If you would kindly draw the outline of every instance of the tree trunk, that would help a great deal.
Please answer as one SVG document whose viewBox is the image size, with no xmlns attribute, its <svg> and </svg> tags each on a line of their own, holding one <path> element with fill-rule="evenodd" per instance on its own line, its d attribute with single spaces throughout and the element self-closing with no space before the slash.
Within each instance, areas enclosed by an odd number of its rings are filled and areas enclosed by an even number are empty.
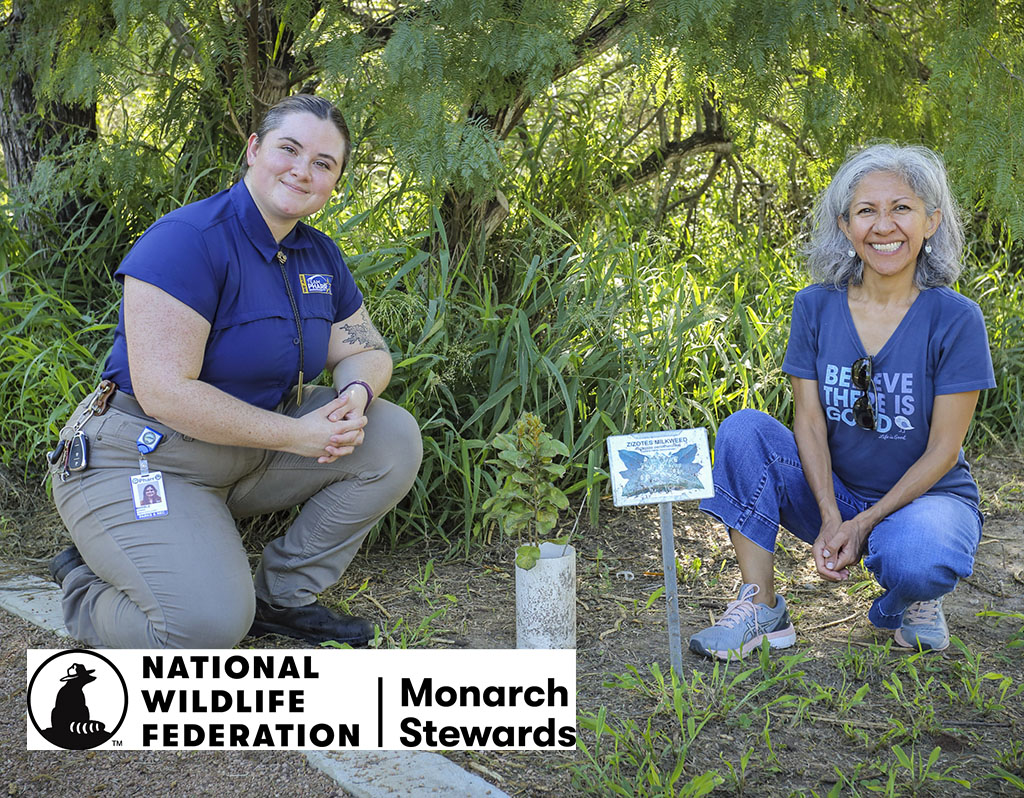
<svg viewBox="0 0 1024 798">
<path fill-rule="evenodd" d="M 509 215 L 508 200 L 499 189 L 493 198 L 483 200 L 448 189 L 440 211 L 449 248 L 454 258 L 459 257 L 469 248 L 482 245 L 503 223 Z M 551 74 L 551 84 L 574 71 L 615 45 L 624 34 L 632 15 L 624 2 L 599 19 L 595 16 L 571 42 L 575 58 Z M 509 82 L 519 86 L 515 96 L 506 106 L 491 114 L 485 113 L 477 102 L 471 103 L 468 119 L 483 123 L 499 143 L 507 139 L 521 122 L 533 99 L 525 90 L 526 75 L 514 74 L 508 76 Z M 521 12 L 521 2 L 506 5 L 507 12 L 513 17 Z"/>
<path fill-rule="evenodd" d="M 506 196 L 498 189 L 493 199 L 482 201 L 473 195 L 450 188 L 445 195 L 440 212 L 452 261 L 458 261 L 468 249 L 485 244 L 486 240 L 497 230 L 509 215 L 509 205 Z"/>
<path fill-rule="evenodd" d="M 244 37 L 236 50 L 230 48 L 214 66 L 218 85 L 205 88 L 211 108 L 223 107 L 224 112 L 210 114 L 196 119 L 179 155 L 177 168 L 187 175 L 210 174 L 209 179 L 198 181 L 196 191 L 203 196 L 220 189 L 215 167 L 233 161 L 250 134 L 255 132 L 265 113 L 315 73 L 297 62 L 293 49 L 296 35 L 290 28 L 283 27 L 274 3 L 263 0 L 256 0 L 243 5 L 236 3 L 233 7 Z M 169 17 L 164 20 L 167 30 L 186 56 L 193 58 L 199 43 L 182 18 Z M 321 6 L 317 1 L 310 4 L 310 22 Z"/>
<path fill-rule="evenodd" d="M 40 161 L 48 152 L 59 158 L 71 145 L 97 138 L 96 105 L 80 106 L 57 102 L 41 102 L 36 95 L 34 77 L 19 67 L 10 85 L 0 85 L 0 144 L 3 148 L 9 187 L 13 193 L 28 190 Z M 83 208 L 91 204 L 91 199 L 78 195 L 62 198 L 59 207 L 47 209 L 50 218 L 60 223 L 67 223 L 76 218 Z M 10 63 L 17 63 L 18 28 L 24 21 L 24 14 L 16 6 L 5 24 L 12 32 L 10 51 L 0 54 Z M 32 239 L 38 232 L 38 228 L 26 214 L 17 217 L 18 228 Z"/>
</svg>

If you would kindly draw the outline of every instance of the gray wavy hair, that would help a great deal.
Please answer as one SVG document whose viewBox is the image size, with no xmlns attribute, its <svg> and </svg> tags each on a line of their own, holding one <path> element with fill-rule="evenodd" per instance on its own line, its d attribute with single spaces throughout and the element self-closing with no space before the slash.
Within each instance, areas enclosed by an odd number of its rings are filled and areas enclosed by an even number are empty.
<svg viewBox="0 0 1024 798">
<path fill-rule="evenodd" d="M 851 153 L 836 172 L 830 184 L 819 195 L 815 204 L 810 239 L 804 251 L 810 273 L 815 282 L 839 286 L 860 284 L 863 276 L 863 265 L 857 256 L 849 257 L 850 243 L 838 225 L 839 215 L 847 220 L 854 193 L 863 177 L 870 173 L 887 172 L 898 174 L 924 203 L 927 215 L 941 210 L 940 224 L 930 239 L 931 253 L 921 247 L 913 279 L 918 288 L 948 286 L 955 282 L 961 271 L 964 233 L 960 212 L 948 184 L 946 169 L 941 156 L 926 147 L 884 142 Z"/>
</svg>

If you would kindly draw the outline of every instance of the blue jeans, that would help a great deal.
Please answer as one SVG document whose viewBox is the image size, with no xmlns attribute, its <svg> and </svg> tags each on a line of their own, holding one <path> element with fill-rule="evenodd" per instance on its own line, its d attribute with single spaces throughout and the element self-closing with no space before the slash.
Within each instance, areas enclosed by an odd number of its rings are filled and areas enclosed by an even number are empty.
<svg viewBox="0 0 1024 798">
<path fill-rule="evenodd" d="M 820 531 L 821 519 L 817 503 L 805 478 L 793 433 L 777 420 L 760 411 L 746 409 L 729 416 L 720 426 L 716 440 L 713 474 L 715 497 L 700 502 L 700 509 L 764 549 L 773 553 L 780 524 L 806 543 L 813 543 Z M 869 535 L 863 563 L 886 592 L 869 608 L 869 620 L 879 628 L 896 629 L 901 625 L 903 612 L 911 603 L 939 598 L 953 590 L 958 580 L 972 574 L 974 555 L 981 537 L 982 517 L 978 509 L 955 496 L 925 494 L 882 520 Z M 873 503 L 850 490 L 833 474 L 836 500 L 843 520 L 851 519 Z"/>
</svg>

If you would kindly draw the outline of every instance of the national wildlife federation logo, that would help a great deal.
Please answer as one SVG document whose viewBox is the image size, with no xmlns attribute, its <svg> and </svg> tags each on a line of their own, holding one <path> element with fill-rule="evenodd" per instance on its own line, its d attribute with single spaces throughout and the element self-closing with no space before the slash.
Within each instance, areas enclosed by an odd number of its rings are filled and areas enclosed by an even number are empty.
<svg viewBox="0 0 1024 798">
<path fill-rule="evenodd" d="M 29 719 L 39 733 L 49 742 L 64 749 L 77 750 L 92 749 L 105 743 L 113 737 L 121 726 L 127 713 L 128 693 L 125 681 L 118 669 L 106 658 L 92 650 L 74 649 L 55 654 L 43 663 L 30 678 L 27 698 Z"/>
</svg>

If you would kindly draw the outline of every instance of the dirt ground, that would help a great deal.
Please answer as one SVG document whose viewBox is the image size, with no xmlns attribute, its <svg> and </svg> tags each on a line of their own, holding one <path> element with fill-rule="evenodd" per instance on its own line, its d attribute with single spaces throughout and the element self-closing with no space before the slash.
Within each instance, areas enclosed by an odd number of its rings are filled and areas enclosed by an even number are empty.
<svg viewBox="0 0 1024 798">
<path fill-rule="evenodd" d="M 577 710 L 583 716 L 605 708 L 608 717 L 668 728 L 672 720 L 654 695 L 611 685 L 632 667 L 649 678 L 652 662 L 670 670 L 664 601 L 656 592 L 664 585 L 656 507 L 617 509 L 607 504 L 598 528 L 581 528 L 577 534 Z M 331 782 L 307 767 L 299 754 L 59 754 L 24 752 L 24 648 L 55 645 L 1 613 L 3 697 L 0 770 L 9 795 L 157 794 L 342 795 Z M 384 645 L 447 648 L 510 648 L 515 646 L 514 587 L 511 544 L 499 544 L 474 552 L 470 558 L 451 558 L 442 543 L 388 551 L 371 546 L 323 599 L 376 620 L 385 631 Z M 999 672 L 1019 688 L 1024 682 L 1024 647 L 1010 646 L 1024 622 L 981 616 L 980 612 L 1024 613 L 1024 455 L 989 454 L 975 465 L 987 519 L 974 573 L 945 603 L 950 627 L 986 671 Z M 787 595 L 798 634 L 797 647 L 785 653 L 807 654 L 799 666 L 805 679 L 824 686 L 840 684 L 836 660 L 861 655 L 874 658 L 862 678 L 871 688 L 863 708 L 845 719 L 868 737 L 880 734 L 894 705 L 884 699 L 893 660 L 877 653 L 892 637 L 866 621 L 872 588 L 869 581 L 832 585 L 816 576 L 806 546 L 783 533 L 778 560 L 779 590 Z M 1018 692 L 998 711 L 967 713 L 952 699 L 926 705 L 936 714 L 919 743 L 927 753 L 934 745 L 943 749 L 940 764 L 971 780 L 972 789 L 936 782 L 921 785 L 916 795 L 1021 795 L 1006 782 L 988 776 L 996 759 L 1022 779 L 1024 700 Z M 758 757 L 764 766 L 713 795 L 825 795 L 836 781 L 835 767 L 850 771 L 880 753 L 851 742 L 850 730 L 831 716 L 810 712 L 787 724 L 776 717 L 769 757 Z M 685 674 L 692 680 L 713 678 L 715 665 L 685 650 L 686 636 L 719 614 L 738 589 L 739 572 L 723 532 L 687 502 L 673 508 Z M 572 771 L 585 762 L 578 751 L 553 754 L 533 752 L 454 752 L 449 757 L 512 796 L 589 796 Z M 730 720 L 703 733 L 687 754 L 685 777 L 736 763 L 758 734 Z M 59 518 L 35 511 L 35 544 L 25 540 L 24 528 L 0 528 L 0 558 L 43 576 L 47 557 L 60 547 Z M 949 683 L 971 664 L 957 648 L 930 656 L 929 672 Z M 242 646 L 293 647 L 293 641 L 272 637 L 243 641 Z M 203 782 L 216 770 L 237 774 L 226 793 L 224 781 Z M 114 783 L 129 784 L 134 790 L 105 790 Z M 0 478 L 0 499 L 11 499 Z M 29 516 L 5 511 L 17 523 Z M 580 739 L 592 746 L 592 733 L 584 731 Z"/>
</svg>

